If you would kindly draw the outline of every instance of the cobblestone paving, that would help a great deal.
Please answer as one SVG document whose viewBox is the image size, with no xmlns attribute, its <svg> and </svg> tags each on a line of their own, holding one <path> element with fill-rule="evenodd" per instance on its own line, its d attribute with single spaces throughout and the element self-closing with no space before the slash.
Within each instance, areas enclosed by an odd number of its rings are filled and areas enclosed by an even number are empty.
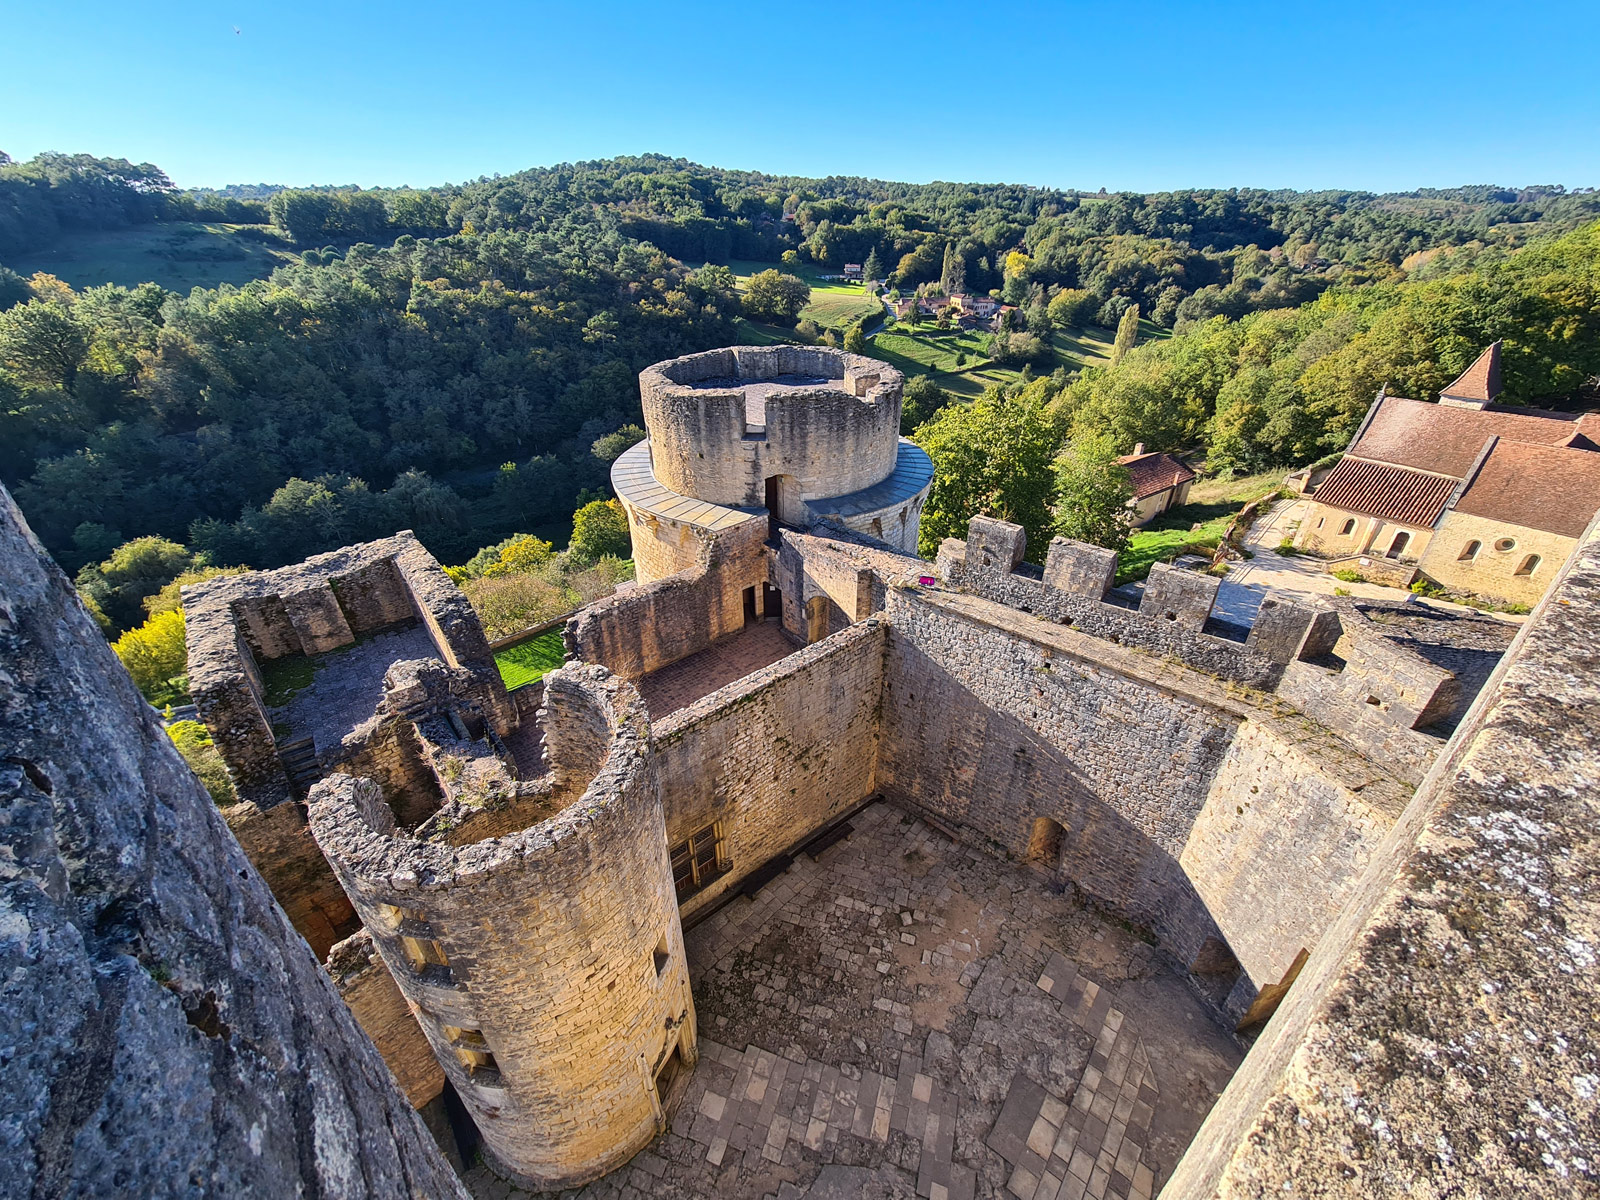
<svg viewBox="0 0 1600 1200">
<path fill-rule="evenodd" d="M 428 629 L 419 622 L 405 627 L 388 629 L 345 647 L 315 656 L 313 683 L 294 694 L 287 706 L 268 710 L 272 721 L 286 725 L 289 731 L 280 741 L 311 736 L 319 753 L 337 748 L 342 738 L 372 716 L 383 697 L 383 679 L 390 666 L 399 661 L 440 656 Z"/>
<path fill-rule="evenodd" d="M 1046 887 L 1036 875 L 958 844 L 882 802 L 851 818 L 856 831 L 814 861 L 804 856 L 751 900 L 738 899 L 687 933 L 701 1037 L 702 1056 L 667 1133 L 627 1166 L 571 1196 L 589 1200 L 641 1200 L 645 1197 L 798 1200 L 873 1198 L 1072 1200 L 1147 1200 L 1165 1179 L 1239 1060 L 1239 1051 L 1208 1020 L 1183 982 L 1166 971 L 1148 945 Z M 480 1200 L 523 1195 L 478 1168 L 468 1183 Z"/>
<path fill-rule="evenodd" d="M 797 647 L 783 632 L 778 620 L 766 620 L 749 625 L 740 632 L 718 640 L 705 649 L 642 677 L 636 683 L 652 719 L 658 720 L 735 681 L 794 652 Z"/>
</svg>

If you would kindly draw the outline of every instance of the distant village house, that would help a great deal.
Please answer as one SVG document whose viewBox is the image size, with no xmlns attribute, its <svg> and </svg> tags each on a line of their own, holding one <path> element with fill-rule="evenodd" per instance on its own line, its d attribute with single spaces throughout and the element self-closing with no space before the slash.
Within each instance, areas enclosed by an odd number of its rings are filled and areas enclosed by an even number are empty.
<svg viewBox="0 0 1600 1200">
<path fill-rule="evenodd" d="M 1379 394 L 1339 464 L 1312 492 L 1309 510 L 1294 538 L 1296 547 L 1337 560 L 1384 559 L 1456 591 L 1509 602 L 1532 604 L 1541 596 L 1600 506 L 1600 413 L 1573 414 L 1493 403 L 1500 392 L 1500 343 L 1494 343 L 1432 403 Z"/>
<path fill-rule="evenodd" d="M 1134 526 L 1142 526 L 1169 509 L 1186 503 L 1190 487 L 1197 474 L 1179 459 L 1167 453 L 1145 453 L 1144 443 L 1138 443 L 1132 454 L 1120 457 L 1117 461 L 1129 470 L 1134 494 L 1128 505 L 1134 510 Z"/>
</svg>

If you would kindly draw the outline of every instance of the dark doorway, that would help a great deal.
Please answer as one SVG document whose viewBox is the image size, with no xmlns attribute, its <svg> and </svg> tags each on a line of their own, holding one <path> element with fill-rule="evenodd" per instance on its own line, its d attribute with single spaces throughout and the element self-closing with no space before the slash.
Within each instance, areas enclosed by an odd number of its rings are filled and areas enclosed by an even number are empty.
<svg viewBox="0 0 1600 1200">
<path fill-rule="evenodd" d="M 1399 558 L 1406 548 L 1410 539 L 1410 534 L 1404 531 L 1397 533 L 1388 550 L 1387 557 L 1393 559 Z"/>
<path fill-rule="evenodd" d="M 780 475 L 766 478 L 765 485 L 765 503 L 769 516 L 769 537 L 775 541 L 778 537 L 781 494 Z"/>
<path fill-rule="evenodd" d="M 758 620 L 756 589 L 754 585 L 743 588 L 744 621 L 746 625 L 754 623 Z"/>
<path fill-rule="evenodd" d="M 1060 865 L 1065 831 L 1062 825 L 1049 818 L 1040 817 L 1034 821 L 1028 844 L 1027 860 L 1054 873 Z"/>
<path fill-rule="evenodd" d="M 782 592 L 769 583 L 763 585 L 763 602 L 762 611 L 764 619 L 782 619 Z"/>
</svg>

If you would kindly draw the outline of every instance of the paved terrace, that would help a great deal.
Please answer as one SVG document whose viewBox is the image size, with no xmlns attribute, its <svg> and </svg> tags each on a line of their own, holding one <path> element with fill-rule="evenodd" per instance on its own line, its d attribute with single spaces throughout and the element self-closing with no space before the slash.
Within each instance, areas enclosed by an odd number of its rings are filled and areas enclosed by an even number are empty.
<svg viewBox="0 0 1600 1200">
<path fill-rule="evenodd" d="M 779 620 L 770 619 L 748 625 L 738 633 L 719 639 L 704 649 L 640 678 L 635 682 L 652 720 L 657 721 L 793 652 L 800 647 L 783 632 Z"/>
<path fill-rule="evenodd" d="M 1044 886 L 1038 876 L 954 843 L 917 819 L 881 802 L 852 818 L 854 833 L 813 860 L 803 856 L 752 900 L 738 898 L 687 933 L 703 1055 L 668 1133 L 622 1169 L 572 1195 L 587 1200 L 759 1200 L 840 1200 L 864 1196 L 957 1200 L 1019 1196 L 1031 1200 L 1149 1200 L 1159 1189 L 1241 1059 L 1236 1046 L 1209 1020 L 1183 982 L 1160 965 L 1152 947 Z M 523 1195 L 480 1167 L 467 1180 L 479 1200 Z"/>
<path fill-rule="evenodd" d="M 312 736 L 318 753 L 337 749 L 343 737 L 372 717 L 383 697 L 383 679 L 390 666 L 402 660 L 440 657 L 439 651 L 426 627 L 419 622 L 398 629 L 390 628 L 341 648 L 311 657 L 312 682 L 293 694 L 285 705 L 267 710 L 281 744 Z M 272 675 L 286 670 L 285 660 L 274 660 L 264 671 L 270 692 Z"/>
</svg>

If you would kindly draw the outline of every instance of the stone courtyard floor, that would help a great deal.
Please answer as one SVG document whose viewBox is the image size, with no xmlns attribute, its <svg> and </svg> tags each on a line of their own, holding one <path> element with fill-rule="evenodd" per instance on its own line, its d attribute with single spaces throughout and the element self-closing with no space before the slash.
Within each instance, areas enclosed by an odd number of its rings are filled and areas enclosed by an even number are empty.
<svg viewBox="0 0 1600 1200">
<path fill-rule="evenodd" d="M 855 831 L 813 860 L 803 855 L 752 899 L 736 899 L 686 935 L 701 1041 L 701 1058 L 668 1132 L 626 1166 L 570 1196 L 591 1200 L 641 1200 L 645 1197 L 802 1200 L 881 1197 L 1147 1200 L 1158 1192 L 1242 1056 L 1150 946 L 1019 868 L 953 842 L 921 821 L 881 801 L 850 818 Z M 525 1196 L 479 1166 L 468 1175 L 469 1188 L 482 1200 Z"/>
</svg>

